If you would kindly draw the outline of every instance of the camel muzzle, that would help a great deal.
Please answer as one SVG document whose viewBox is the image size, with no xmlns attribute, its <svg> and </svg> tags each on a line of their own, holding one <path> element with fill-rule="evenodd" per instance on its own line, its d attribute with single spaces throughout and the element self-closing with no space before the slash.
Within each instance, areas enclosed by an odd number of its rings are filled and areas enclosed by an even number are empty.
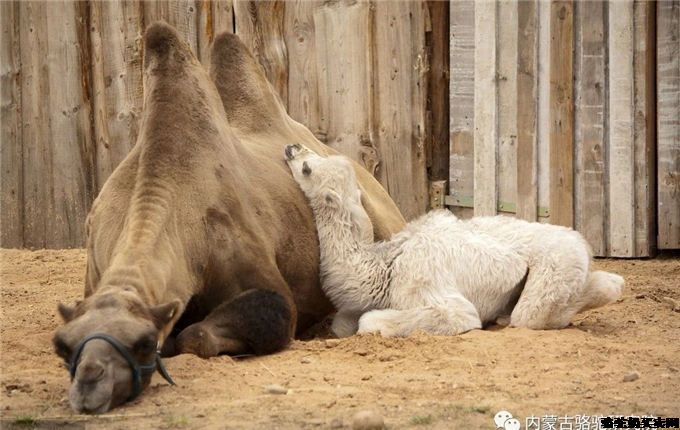
<svg viewBox="0 0 680 430">
<path fill-rule="evenodd" d="M 160 344 L 158 345 L 153 362 L 148 364 L 140 364 L 125 345 L 112 336 L 101 333 L 96 333 L 86 337 L 79 343 L 74 352 L 69 365 L 69 370 L 71 377 L 71 381 L 75 378 L 81 355 L 86 344 L 91 341 L 97 339 L 105 341 L 111 345 L 127 362 L 132 373 L 132 390 L 130 395 L 127 399 L 128 402 L 133 400 L 142 392 L 142 377 L 151 374 L 157 370 L 170 385 L 176 385 L 163 364 L 160 357 Z"/>
</svg>

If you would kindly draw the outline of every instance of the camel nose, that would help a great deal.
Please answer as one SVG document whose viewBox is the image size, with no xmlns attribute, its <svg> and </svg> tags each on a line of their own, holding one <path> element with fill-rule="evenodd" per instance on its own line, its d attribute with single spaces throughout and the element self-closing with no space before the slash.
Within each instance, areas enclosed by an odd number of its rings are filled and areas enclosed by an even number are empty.
<svg viewBox="0 0 680 430">
<path fill-rule="evenodd" d="M 79 382 L 84 384 L 96 382 L 103 378 L 104 372 L 104 366 L 97 362 L 86 362 L 80 364 L 77 369 L 76 374 L 76 378 Z"/>
</svg>

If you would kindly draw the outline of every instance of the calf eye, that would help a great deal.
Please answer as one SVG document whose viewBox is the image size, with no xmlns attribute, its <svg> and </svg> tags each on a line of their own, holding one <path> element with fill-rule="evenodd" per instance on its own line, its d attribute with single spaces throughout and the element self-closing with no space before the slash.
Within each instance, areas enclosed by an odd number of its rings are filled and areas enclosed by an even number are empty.
<svg viewBox="0 0 680 430">
<path fill-rule="evenodd" d="M 312 172 L 311 168 L 309 166 L 306 161 L 304 163 L 303 161 L 302 172 L 304 176 L 309 176 Z"/>
</svg>

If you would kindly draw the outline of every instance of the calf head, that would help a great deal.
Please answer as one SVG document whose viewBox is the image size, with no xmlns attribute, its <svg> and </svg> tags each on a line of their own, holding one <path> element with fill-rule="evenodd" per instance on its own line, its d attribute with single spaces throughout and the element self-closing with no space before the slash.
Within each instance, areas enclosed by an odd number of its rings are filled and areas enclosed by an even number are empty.
<svg viewBox="0 0 680 430">
<path fill-rule="evenodd" d="M 350 160 L 343 156 L 334 155 L 326 157 L 322 157 L 310 149 L 300 144 L 292 144 L 285 147 L 284 156 L 295 180 L 303 191 L 315 211 L 322 210 L 346 214 L 349 218 L 357 239 L 366 242 L 373 242 L 373 226 L 361 202 L 361 192 L 356 177 L 355 171 Z"/>
<path fill-rule="evenodd" d="M 59 311 L 65 324 L 56 331 L 53 340 L 56 353 L 64 360 L 71 373 L 72 381 L 69 393 L 70 404 L 75 411 L 81 413 L 103 413 L 137 396 L 149 383 L 158 360 L 158 351 L 162 335 L 168 332 L 181 307 L 181 302 L 177 300 L 166 304 L 148 307 L 132 288 L 94 294 L 73 306 L 59 305 Z"/>
</svg>

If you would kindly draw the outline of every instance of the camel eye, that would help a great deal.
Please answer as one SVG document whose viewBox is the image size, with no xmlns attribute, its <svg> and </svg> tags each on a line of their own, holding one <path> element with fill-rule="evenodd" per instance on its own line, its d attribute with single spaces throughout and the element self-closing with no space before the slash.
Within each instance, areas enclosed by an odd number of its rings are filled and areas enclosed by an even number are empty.
<svg viewBox="0 0 680 430">
<path fill-rule="evenodd" d="M 156 346 L 156 341 L 154 337 L 144 336 L 137 341 L 134 345 L 133 350 L 142 355 L 147 355 L 155 352 Z"/>
<path fill-rule="evenodd" d="M 312 171 L 307 162 L 305 161 L 304 163 L 303 161 L 302 172 L 304 176 L 308 176 L 311 175 Z"/>
<path fill-rule="evenodd" d="M 58 355 L 66 360 L 70 359 L 72 353 L 72 349 L 68 345 L 62 338 L 57 337 L 53 340 L 55 351 Z"/>
</svg>

